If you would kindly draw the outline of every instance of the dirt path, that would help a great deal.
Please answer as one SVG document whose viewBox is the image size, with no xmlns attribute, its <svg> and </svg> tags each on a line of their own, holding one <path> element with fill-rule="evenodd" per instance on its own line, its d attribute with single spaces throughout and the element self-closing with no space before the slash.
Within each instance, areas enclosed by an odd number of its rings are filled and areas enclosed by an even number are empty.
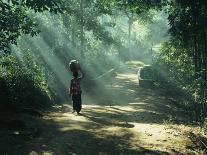
<svg viewBox="0 0 207 155">
<path fill-rule="evenodd" d="M 187 134 L 192 130 L 192 127 L 188 127 L 186 124 L 188 117 L 183 111 L 172 104 L 170 99 L 163 96 L 154 90 L 150 90 L 139 88 L 137 79 L 136 70 L 128 70 L 128 73 L 120 71 L 111 85 L 106 85 L 105 90 L 105 95 L 101 94 L 93 96 L 84 95 L 83 98 L 84 103 L 82 113 L 82 115 L 78 116 L 71 113 L 71 106 L 67 103 L 60 106 L 54 106 L 54 111 L 49 113 L 42 118 L 44 119 L 35 119 L 37 120 L 29 123 L 31 127 L 37 126 L 39 128 L 34 133 L 34 134 L 21 141 L 19 145 L 14 148 L 11 154 L 16 150 L 16 154 L 29 154 L 33 155 L 40 154 L 50 155 L 48 154 L 61 155 L 73 154 L 82 155 L 116 155 L 121 154 L 125 155 L 142 154 L 150 155 L 175 154 L 198 154 L 191 149 L 192 144 Z M 9 143 L 10 145 L 15 144 L 15 136 L 13 140 L 14 141 Z M 18 138 L 18 134 L 14 135 Z M 26 133 L 21 134 L 26 136 Z"/>
</svg>

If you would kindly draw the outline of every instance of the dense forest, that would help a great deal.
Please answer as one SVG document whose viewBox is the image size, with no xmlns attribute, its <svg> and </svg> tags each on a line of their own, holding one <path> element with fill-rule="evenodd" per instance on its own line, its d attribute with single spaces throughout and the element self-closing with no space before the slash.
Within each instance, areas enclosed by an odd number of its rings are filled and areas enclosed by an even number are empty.
<svg viewBox="0 0 207 155">
<path fill-rule="evenodd" d="M 112 68 L 120 66 L 120 64 L 129 60 L 144 59 L 147 63 L 151 63 L 151 48 L 155 45 L 159 44 L 163 41 L 162 38 L 167 31 L 167 23 L 166 14 L 162 11 L 152 9 L 161 7 L 157 4 L 145 4 L 141 10 L 132 7 L 133 4 L 126 2 L 106 2 L 98 1 L 76 2 L 72 1 L 62 2 L 45 2 L 34 1 L 33 3 L 25 2 L 12 1 L 10 2 L 1 2 L 3 13 L 2 11 L 1 63 L 1 90 L 8 90 L 3 92 L 2 103 L 17 104 L 23 104 L 32 98 L 35 105 L 39 106 L 48 102 L 58 100 L 62 101 L 67 100 L 67 90 L 70 77 L 68 68 L 70 59 L 78 59 L 83 65 L 88 77 L 92 79 Z M 138 26 L 141 31 L 140 32 L 135 28 Z"/>
<path fill-rule="evenodd" d="M 186 121 L 181 123 L 190 126 L 196 126 L 202 132 L 200 137 L 195 134 L 199 142 L 192 146 L 204 150 L 197 154 L 206 154 L 207 138 L 204 138 L 207 128 L 207 25 L 207 1 L 199 0 L 96 0 L 1 0 L 0 5 L 0 107 L 2 113 L 1 126 L 5 126 L 5 119 L 9 119 L 11 115 L 22 113 L 37 113 L 42 116 L 55 108 L 64 104 L 71 105 L 71 100 L 69 94 L 69 87 L 72 74 L 69 68 L 69 60 L 78 60 L 85 75 L 82 85 L 85 102 L 102 106 L 121 106 L 125 103 L 131 105 L 131 97 L 126 95 L 126 101 L 121 99 L 122 94 L 118 92 L 117 88 L 138 92 L 132 98 L 157 99 L 161 102 L 162 96 L 167 100 L 162 102 L 166 105 L 168 100 L 179 109 L 183 110 L 187 117 Z M 167 152 L 153 152 L 142 148 L 140 152 L 129 150 L 101 150 L 103 152 L 86 151 L 86 154 L 144 154 L 148 152 L 152 154 L 174 154 Z M 135 78 L 147 77 L 146 82 L 150 83 L 150 88 L 140 88 L 142 81 L 133 84 L 133 91 L 128 81 L 119 81 L 122 86 L 116 83 L 124 77 L 131 78 L 132 74 L 126 74 L 133 70 Z M 83 154 L 84 150 L 69 152 L 57 152 L 58 148 L 50 154 Z M 9 151 L 6 146 L 0 150 L 4 154 L 17 154 Z M 124 147 L 131 147 L 127 144 L 116 137 L 117 142 Z M 93 118 L 86 115 L 85 118 L 97 121 L 98 116 Z M 129 122 L 126 117 L 117 121 Z M 23 148 L 21 154 L 29 154 L 29 149 L 25 152 Z M 112 142 L 105 141 L 103 148 Z M 141 122 L 160 124 L 157 122 L 149 122 L 146 121 Z M 167 121 L 177 116 L 172 115 Z M 76 136 L 85 136 L 79 134 L 75 132 Z M 150 91 L 146 96 L 142 94 Z M 88 147 L 81 147 L 81 149 L 88 149 Z M 100 123 L 106 124 L 106 120 Z M 94 138 L 94 144 L 98 140 Z M 56 148 L 55 144 L 50 147 Z M 117 147 L 114 142 L 112 146 Z M 139 70 L 144 68 L 144 72 Z M 65 140 L 60 145 L 64 145 Z M 59 149 L 63 150 L 58 144 Z M 11 122 L 14 124 L 19 122 Z"/>
</svg>

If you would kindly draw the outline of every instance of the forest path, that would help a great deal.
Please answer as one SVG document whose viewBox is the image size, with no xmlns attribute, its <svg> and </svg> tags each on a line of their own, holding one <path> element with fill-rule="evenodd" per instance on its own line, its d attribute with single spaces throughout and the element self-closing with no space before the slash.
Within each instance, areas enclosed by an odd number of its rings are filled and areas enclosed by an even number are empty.
<svg viewBox="0 0 207 155">
<path fill-rule="evenodd" d="M 66 104 L 62 106 L 57 106 L 58 111 L 49 114 L 45 119 L 51 121 L 57 125 L 56 130 L 49 130 L 48 135 L 49 140 L 45 146 L 49 146 L 48 153 L 55 154 L 82 154 L 86 155 L 99 154 L 113 154 L 111 155 L 120 154 L 180 154 L 193 153 L 190 149 L 191 142 L 188 136 L 191 128 L 186 125 L 184 125 L 188 118 L 182 109 L 180 109 L 173 105 L 171 99 L 161 95 L 154 90 L 138 88 L 137 69 L 132 66 L 128 66 L 128 67 L 119 72 L 112 84 L 105 87 L 105 93 L 90 95 L 90 97 L 83 95 L 83 104 L 82 115 L 78 116 L 71 113 L 71 107 Z"/>
<path fill-rule="evenodd" d="M 177 108 L 172 102 L 170 98 L 162 95 L 157 91 L 149 89 L 143 89 L 138 87 L 137 73 L 137 69 L 132 66 L 128 66 L 128 67 L 118 72 L 116 78 L 111 85 L 109 85 L 104 88 L 106 93 L 99 93 L 89 96 L 83 95 L 83 107 L 81 115 L 72 114 L 71 103 L 53 107 L 53 111 L 48 112 L 42 119 L 37 119 L 36 121 L 30 122 L 30 125 L 38 128 L 30 138 L 26 138 L 23 142 L 16 146 L 16 154 L 22 155 L 27 154 L 34 155 L 38 154 L 53 155 L 65 155 L 69 154 L 86 155 L 116 155 L 120 154 L 127 155 L 139 155 L 188 154 L 197 154 L 191 149 L 192 143 L 187 134 L 193 129 L 185 124 L 189 117 L 184 113 L 182 109 Z M 16 139 L 14 138 L 10 145 L 15 144 Z"/>
</svg>

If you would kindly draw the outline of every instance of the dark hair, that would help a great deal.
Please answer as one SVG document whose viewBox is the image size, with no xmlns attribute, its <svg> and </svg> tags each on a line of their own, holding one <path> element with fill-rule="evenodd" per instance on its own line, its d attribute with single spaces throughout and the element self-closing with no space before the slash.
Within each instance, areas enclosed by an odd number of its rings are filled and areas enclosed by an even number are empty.
<svg viewBox="0 0 207 155">
<path fill-rule="evenodd" d="M 78 76 L 78 72 L 74 72 L 73 75 L 76 79 Z"/>
</svg>

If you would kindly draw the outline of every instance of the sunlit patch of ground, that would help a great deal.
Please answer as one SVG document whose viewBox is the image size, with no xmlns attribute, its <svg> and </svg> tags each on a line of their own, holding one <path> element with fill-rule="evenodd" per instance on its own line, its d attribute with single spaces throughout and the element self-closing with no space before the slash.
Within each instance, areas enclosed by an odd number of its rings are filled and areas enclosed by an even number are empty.
<svg viewBox="0 0 207 155">
<path fill-rule="evenodd" d="M 58 106 L 53 106 L 53 110 L 46 113 L 42 119 L 27 118 L 28 127 L 25 132 L 14 130 L 21 133 L 10 140 L 6 136 L 0 141 L 7 143 L 11 146 L 17 143 L 21 145 L 14 146 L 14 151 L 4 148 L 2 152 L 18 152 L 17 154 L 44 155 L 65 155 L 69 154 L 86 155 L 116 155 L 120 154 L 127 155 L 139 155 L 192 154 L 196 154 L 190 147 L 192 144 L 187 134 L 192 131 L 198 131 L 198 128 L 188 126 L 186 122 L 185 122 L 189 117 L 183 113 L 183 111 L 172 104 L 169 99 L 164 96 L 159 95 L 156 91 L 144 89 L 138 87 L 137 75 L 136 72 L 127 70 L 126 74 L 122 72 L 117 74 L 117 76 L 112 86 L 106 89 L 107 94 L 96 94 L 89 96 L 83 96 L 83 108 L 80 116 L 72 112 L 71 101 Z M 35 134 L 30 133 L 31 128 Z M 13 131 L 8 134 L 13 134 Z M 0 135 L 5 135 L 4 133 Z"/>
<path fill-rule="evenodd" d="M 132 65 L 136 65 L 136 67 L 142 66 L 146 65 L 142 62 L 140 61 L 128 61 L 127 60 L 126 65 L 130 65 L 128 66 Z"/>
<path fill-rule="evenodd" d="M 145 149 L 145 151 L 141 150 L 144 152 L 152 151 L 152 154 L 156 154 L 154 151 L 162 152 L 164 154 L 185 153 L 191 152 L 187 148 L 190 142 L 187 136 L 186 137 L 186 132 L 190 132 L 193 128 L 183 125 L 172 125 L 164 123 L 138 123 L 143 119 L 141 115 L 136 116 L 135 113 L 137 114 L 142 113 L 146 111 L 146 109 L 136 109 L 132 106 L 136 103 L 131 103 L 131 104 L 124 106 L 111 106 L 89 105 L 83 106 L 82 115 L 78 116 L 71 113 L 71 107 L 67 113 L 59 113 L 59 116 L 54 113 L 49 114 L 49 117 L 55 122 L 61 126 L 57 129 L 61 132 L 69 132 L 73 130 L 85 130 L 96 136 L 98 138 L 102 139 L 102 141 L 97 141 L 97 146 L 94 147 L 99 150 L 99 147 L 106 147 L 104 145 L 108 146 L 107 142 L 102 142 L 109 137 L 115 137 L 124 141 L 128 142 L 127 149 L 125 145 L 119 143 L 116 139 L 110 139 L 110 144 L 111 142 L 120 147 L 120 150 L 126 150 L 130 148 L 134 151 L 140 152 L 140 147 Z M 137 105 L 145 105 L 141 102 L 140 104 Z"/>
<path fill-rule="evenodd" d="M 138 82 L 138 79 L 136 74 L 117 74 L 117 77 L 115 77 L 119 80 L 129 80 L 129 81 L 134 83 L 135 84 L 139 83 Z"/>
</svg>

